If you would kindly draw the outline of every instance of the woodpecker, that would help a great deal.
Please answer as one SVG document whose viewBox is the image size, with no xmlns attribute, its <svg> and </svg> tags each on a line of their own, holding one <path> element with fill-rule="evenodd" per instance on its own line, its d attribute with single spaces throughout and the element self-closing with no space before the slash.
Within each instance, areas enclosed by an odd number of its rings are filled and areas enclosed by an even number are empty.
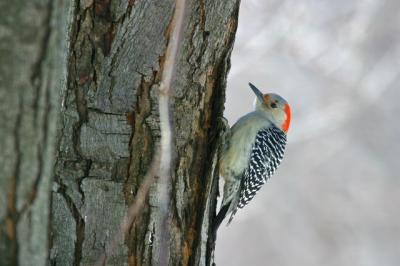
<svg viewBox="0 0 400 266">
<path fill-rule="evenodd" d="M 248 204 L 262 186 L 275 172 L 283 158 L 291 116 L 290 106 L 285 99 L 278 95 L 273 93 L 263 94 L 253 84 L 249 83 L 250 88 L 252 89 L 256 96 L 255 110 L 240 118 L 233 126 L 228 133 L 219 156 L 219 175 L 223 177 L 225 182 L 222 204 L 219 212 L 215 219 L 214 228 L 216 230 L 226 216 L 230 214 L 228 225 L 229 225 L 238 209 L 243 207 Z"/>
</svg>

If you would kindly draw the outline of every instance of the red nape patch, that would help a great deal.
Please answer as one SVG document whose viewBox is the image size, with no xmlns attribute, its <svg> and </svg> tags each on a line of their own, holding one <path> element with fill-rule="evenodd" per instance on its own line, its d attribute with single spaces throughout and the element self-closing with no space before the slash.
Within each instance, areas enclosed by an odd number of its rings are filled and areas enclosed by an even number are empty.
<svg viewBox="0 0 400 266">
<path fill-rule="evenodd" d="M 285 113 L 286 115 L 286 119 L 282 125 L 281 126 L 283 131 L 287 133 L 290 125 L 291 117 L 291 110 L 289 105 L 287 103 L 284 108 Z"/>
</svg>

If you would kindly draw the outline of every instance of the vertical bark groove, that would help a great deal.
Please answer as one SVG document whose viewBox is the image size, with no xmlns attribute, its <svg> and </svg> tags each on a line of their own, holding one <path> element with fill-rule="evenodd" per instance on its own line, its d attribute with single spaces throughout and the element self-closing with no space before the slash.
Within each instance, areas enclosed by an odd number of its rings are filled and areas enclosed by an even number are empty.
<svg viewBox="0 0 400 266">
<path fill-rule="evenodd" d="M 15 121 L 15 125 L 13 130 L 14 140 L 14 149 L 16 154 L 13 173 L 11 183 L 10 189 L 8 195 L 7 213 L 6 222 L 6 226 L 8 241 L 10 241 L 10 265 L 19 265 L 18 250 L 18 233 L 17 228 L 18 220 L 17 199 L 18 187 L 20 180 L 20 168 L 22 157 L 21 147 L 20 142 L 20 130 L 22 121 L 23 107 L 23 100 L 21 96 L 19 96 L 17 106 L 17 115 Z"/>
<path fill-rule="evenodd" d="M 51 33 L 51 21 L 53 13 L 53 1 L 48 0 L 45 17 L 44 21 L 43 26 L 45 32 L 43 37 L 40 43 L 40 48 L 37 61 L 34 64 L 32 68 L 32 73 L 30 79 L 31 83 L 34 88 L 35 92 L 35 96 L 33 104 L 33 109 L 34 125 L 37 121 L 37 117 L 39 109 L 40 91 L 42 84 L 42 79 L 41 75 L 42 75 L 41 71 L 43 70 L 43 64 L 46 57 L 46 54 L 49 48 L 50 39 Z"/>
</svg>

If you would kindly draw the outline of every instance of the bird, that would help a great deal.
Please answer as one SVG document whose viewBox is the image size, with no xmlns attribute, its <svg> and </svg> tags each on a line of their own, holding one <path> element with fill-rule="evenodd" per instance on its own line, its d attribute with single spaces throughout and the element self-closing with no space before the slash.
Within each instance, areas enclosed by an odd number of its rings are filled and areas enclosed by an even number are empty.
<svg viewBox="0 0 400 266">
<path fill-rule="evenodd" d="M 289 129 L 291 118 L 291 109 L 287 101 L 279 95 L 274 93 L 263 94 L 257 87 L 250 83 L 248 84 L 256 96 L 255 105 L 255 110 L 243 116 L 228 130 L 219 155 L 219 174 L 225 181 L 221 207 L 214 221 L 214 230 L 217 230 L 220 225 L 225 218 L 230 215 L 227 225 L 230 224 L 237 211 L 247 205 L 270 177 L 274 174 L 283 158 L 287 140 L 287 134 Z"/>
</svg>

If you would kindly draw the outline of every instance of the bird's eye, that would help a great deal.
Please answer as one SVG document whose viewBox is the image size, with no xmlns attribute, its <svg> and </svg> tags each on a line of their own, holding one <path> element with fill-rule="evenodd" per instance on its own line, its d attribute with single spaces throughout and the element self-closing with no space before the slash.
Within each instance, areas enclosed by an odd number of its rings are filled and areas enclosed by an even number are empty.
<svg viewBox="0 0 400 266">
<path fill-rule="evenodd" d="M 277 108 L 277 104 L 274 102 L 272 103 L 271 104 L 271 108 Z"/>
</svg>

